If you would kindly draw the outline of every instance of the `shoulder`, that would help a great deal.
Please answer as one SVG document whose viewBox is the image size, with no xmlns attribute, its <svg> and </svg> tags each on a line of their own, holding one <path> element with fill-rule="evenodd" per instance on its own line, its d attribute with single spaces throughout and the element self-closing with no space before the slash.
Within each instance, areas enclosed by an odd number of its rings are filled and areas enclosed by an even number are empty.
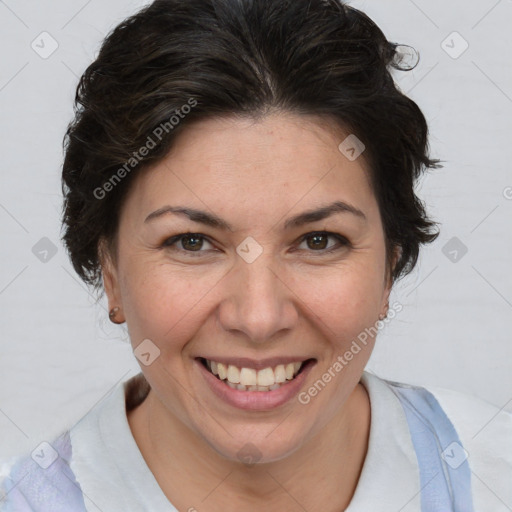
<svg viewBox="0 0 512 512">
<path fill-rule="evenodd" d="M 432 393 L 452 423 L 467 454 L 467 459 L 471 470 L 475 496 L 485 497 L 485 501 L 488 511 L 491 503 L 495 504 L 496 510 L 500 510 L 504 503 L 512 507 L 512 414 L 484 400 L 461 392 L 439 387 L 429 387 L 425 388 Z"/>
<path fill-rule="evenodd" d="M 467 460 L 470 473 L 472 492 L 475 510 L 484 510 L 488 512 L 499 512 L 512 509 L 512 415 L 502 407 L 498 407 L 484 400 L 465 393 L 441 387 L 412 385 L 407 383 L 385 380 L 385 383 L 407 401 L 411 403 L 414 409 L 420 408 L 420 416 L 431 418 L 425 423 L 428 431 L 432 431 L 436 437 L 439 451 L 442 452 L 451 446 L 454 441 L 463 447 L 459 450 L 458 457 L 461 461 Z M 443 427 L 440 412 L 445 414 L 455 433 L 455 439 L 450 441 L 450 428 Z M 449 454 L 453 455 L 453 449 Z"/>
<path fill-rule="evenodd" d="M 6 475 L 1 482 L 2 512 L 65 512 L 85 512 L 85 506 L 81 489 L 69 465 L 71 454 L 71 445 L 68 431 L 65 431 L 50 443 L 46 442 L 40 443 L 33 452 L 19 457 L 12 462 Z"/>
<path fill-rule="evenodd" d="M 505 411 L 506 404 L 501 408 L 485 400 L 462 392 L 440 387 L 431 387 L 425 388 L 432 393 L 448 415 L 453 421 L 457 422 L 458 430 L 462 436 L 474 438 L 481 436 L 482 439 L 490 438 L 489 432 L 496 434 L 503 434 L 505 437 L 512 438 L 512 413 Z"/>
</svg>

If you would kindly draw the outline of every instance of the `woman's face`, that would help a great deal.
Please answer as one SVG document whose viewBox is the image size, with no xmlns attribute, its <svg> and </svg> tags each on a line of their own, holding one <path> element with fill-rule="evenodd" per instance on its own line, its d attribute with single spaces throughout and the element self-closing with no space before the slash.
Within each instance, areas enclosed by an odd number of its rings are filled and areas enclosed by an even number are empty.
<svg viewBox="0 0 512 512">
<path fill-rule="evenodd" d="M 385 240 L 377 203 L 372 193 L 362 156 L 351 162 L 337 147 L 348 136 L 320 119 L 275 113 L 260 120 L 220 118 L 195 123 L 182 132 L 166 159 L 136 176 L 120 215 L 117 266 L 104 262 L 104 277 L 110 307 L 120 306 L 128 327 L 132 345 L 141 362 L 141 368 L 164 415 L 183 424 L 224 457 L 237 460 L 248 446 L 256 446 L 261 462 L 281 459 L 318 434 L 342 409 L 358 383 L 375 341 L 369 337 L 349 362 L 345 356 L 361 332 L 375 325 L 388 300 L 389 284 L 386 278 Z M 262 383 L 284 380 L 287 363 L 310 361 L 296 378 L 270 391 L 243 391 L 229 387 L 204 367 L 203 359 L 225 364 L 229 379 L 236 381 L 240 369 L 245 382 Z M 169 211 L 170 207 L 204 212 L 193 217 Z M 340 208 L 301 217 L 305 213 L 328 207 L 337 202 Z M 270 367 L 276 371 L 257 371 Z"/>
</svg>

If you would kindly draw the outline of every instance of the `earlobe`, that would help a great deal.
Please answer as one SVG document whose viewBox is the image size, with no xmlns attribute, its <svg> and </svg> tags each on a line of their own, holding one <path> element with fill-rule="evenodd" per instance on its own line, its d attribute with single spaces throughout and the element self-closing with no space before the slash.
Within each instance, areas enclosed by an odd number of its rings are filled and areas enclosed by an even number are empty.
<svg viewBox="0 0 512 512">
<path fill-rule="evenodd" d="M 387 316 L 387 315 L 389 308 L 389 301 L 387 301 L 384 311 L 379 315 L 379 320 L 384 320 Z"/>
<path fill-rule="evenodd" d="M 119 306 L 112 308 L 109 312 L 109 320 L 113 323 L 117 324 L 121 324 L 125 322 L 124 317 L 123 315 L 119 315 L 123 317 L 121 318 L 117 318 L 118 314 L 121 312 L 121 308 Z"/>
<path fill-rule="evenodd" d="M 391 289 L 390 285 L 385 288 L 383 298 L 384 305 L 379 316 L 379 320 L 384 320 L 387 316 L 387 315 L 389 308 L 389 298 Z M 391 280 L 388 282 L 391 283 Z"/>
<path fill-rule="evenodd" d="M 109 309 L 109 317 L 110 321 L 116 324 L 121 324 L 125 322 L 119 290 L 117 283 L 117 278 L 115 273 L 108 265 L 104 267 L 102 265 L 102 269 L 104 288 L 108 299 Z"/>
<path fill-rule="evenodd" d="M 119 289 L 117 274 L 113 261 L 104 241 L 101 241 L 99 247 L 99 256 L 102 274 L 103 286 L 108 300 L 109 314 L 109 318 L 113 323 L 120 324 L 125 321 L 122 309 L 121 295 Z"/>
</svg>

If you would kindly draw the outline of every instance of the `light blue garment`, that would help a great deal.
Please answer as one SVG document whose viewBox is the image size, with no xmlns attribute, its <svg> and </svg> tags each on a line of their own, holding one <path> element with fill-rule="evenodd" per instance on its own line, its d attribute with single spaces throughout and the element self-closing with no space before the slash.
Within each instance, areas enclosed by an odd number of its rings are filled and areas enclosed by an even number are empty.
<svg viewBox="0 0 512 512">
<path fill-rule="evenodd" d="M 453 425 L 434 396 L 424 388 L 411 386 L 396 382 L 386 381 L 400 400 L 406 415 L 419 466 L 421 487 L 421 512 L 474 512 L 471 487 L 471 473 L 466 454 Z"/>
<path fill-rule="evenodd" d="M 386 381 L 402 404 L 407 420 L 419 466 L 421 490 L 421 512 L 474 512 L 471 490 L 470 469 L 464 454 L 461 442 L 452 424 L 433 395 L 424 388 L 409 386 L 401 383 Z M 59 457 L 46 469 L 41 468 L 30 456 L 19 461 L 13 468 L 5 484 L 7 495 L 0 507 L 1 512 L 86 512 L 83 493 L 69 465 L 73 453 L 68 430 L 51 443 L 53 447 L 59 453 Z"/>
<path fill-rule="evenodd" d="M 0 505 L 1 512 L 86 512 L 82 491 L 74 475 L 69 466 L 72 451 L 68 430 L 50 444 L 58 452 L 59 456 L 50 466 L 44 469 L 29 456 L 23 458 L 13 466 L 10 476 L 6 479 L 5 486 L 6 497 Z"/>
</svg>

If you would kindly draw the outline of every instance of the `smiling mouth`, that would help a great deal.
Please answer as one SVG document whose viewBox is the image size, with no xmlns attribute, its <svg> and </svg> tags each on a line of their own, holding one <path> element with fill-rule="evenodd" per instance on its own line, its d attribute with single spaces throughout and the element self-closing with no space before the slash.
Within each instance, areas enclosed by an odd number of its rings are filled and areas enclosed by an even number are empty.
<svg viewBox="0 0 512 512">
<path fill-rule="evenodd" d="M 232 365 L 228 365 L 203 358 L 199 358 L 202 365 L 219 380 L 233 389 L 244 391 L 262 391 L 267 392 L 276 390 L 292 381 L 303 371 L 305 367 L 315 362 L 315 359 L 311 359 L 278 365 L 273 368 L 269 367 L 258 371 L 253 368 L 239 367 Z"/>
</svg>

